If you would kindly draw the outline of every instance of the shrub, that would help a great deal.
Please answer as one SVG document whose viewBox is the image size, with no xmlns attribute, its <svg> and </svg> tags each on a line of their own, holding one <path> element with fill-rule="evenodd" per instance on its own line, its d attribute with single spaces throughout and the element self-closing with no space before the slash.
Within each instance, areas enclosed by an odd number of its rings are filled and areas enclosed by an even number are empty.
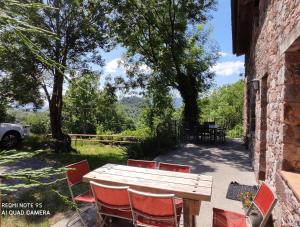
<svg viewBox="0 0 300 227">
<path fill-rule="evenodd" d="M 227 131 L 227 133 L 228 137 L 233 138 L 241 138 L 243 135 L 243 126 L 240 124 L 236 125 L 233 129 Z"/>
<path fill-rule="evenodd" d="M 49 131 L 49 118 L 47 113 L 43 112 L 44 113 L 31 113 L 26 116 L 25 121 L 26 124 L 30 125 L 30 132 L 36 134 L 47 134 Z"/>
</svg>

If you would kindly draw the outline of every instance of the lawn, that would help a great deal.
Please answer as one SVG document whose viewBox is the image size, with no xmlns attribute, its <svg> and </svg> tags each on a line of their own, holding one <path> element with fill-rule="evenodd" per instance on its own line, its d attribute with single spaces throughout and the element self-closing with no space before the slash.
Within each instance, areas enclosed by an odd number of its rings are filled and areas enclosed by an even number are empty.
<svg viewBox="0 0 300 227">
<path fill-rule="evenodd" d="M 3 217 L 1 226 L 10 227 L 40 226 L 38 227 L 46 226 L 50 226 L 61 218 L 71 210 L 61 199 L 58 195 L 49 188 L 41 188 L 36 188 L 28 189 L 22 192 L 13 193 L 3 198 L 3 202 L 43 203 L 43 210 L 49 210 L 50 216 L 45 217 L 35 216 L 9 216 L 7 215 L 1 217 Z M 89 142 L 81 142 L 72 145 L 77 151 L 77 153 L 60 154 L 56 154 L 48 151 L 37 156 L 34 160 L 35 164 L 39 161 L 47 166 L 56 166 L 58 167 L 85 159 L 88 160 L 91 169 L 94 169 L 108 163 L 126 163 L 126 148 L 119 146 L 112 146 Z M 22 151 L 31 152 L 38 149 L 46 149 L 46 142 L 44 138 L 36 137 L 32 137 L 24 141 L 22 146 L 17 150 Z M 62 182 L 58 183 L 54 189 L 58 191 L 63 195 L 69 197 L 69 193 L 65 179 Z M 26 166 L 26 162 L 31 163 L 30 160 L 22 160 L 23 168 L 31 166 Z M 86 186 L 82 186 L 79 190 L 84 190 Z"/>
</svg>

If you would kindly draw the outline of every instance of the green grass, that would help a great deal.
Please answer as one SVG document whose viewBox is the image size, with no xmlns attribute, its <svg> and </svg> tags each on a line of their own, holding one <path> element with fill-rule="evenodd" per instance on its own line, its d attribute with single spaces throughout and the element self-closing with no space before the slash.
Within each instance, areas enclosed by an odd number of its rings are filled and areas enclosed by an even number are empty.
<svg viewBox="0 0 300 227">
<path fill-rule="evenodd" d="M 77 142 L 77 144 L 72 143 L 72 147 L 77 150 L 77 153 L 57 154 L 50 154 L 48 157 L 58 161 L 65 165 L 86 159 L 89 163 L 91 169 L 97 168 L 107 163 L 117 163 L 119 164 L 126 163 L 126 151 L 124 147 L 118 146 L 103 145 L 95 142 Z"/>
<path fill-rule="evenodd" d="M 49 151 L 39 155 L 40 158 L 45 160 L 53 166 L 62 166 L 82 160 L 86 159 L 89 163 L 91 169 L 97 168 L 107 163 L 120 163 L 118 164 L 126 163 L 126 148 L 119 146 L 114 146 L 104 145 L 94 142 L 77 142 L 77 144 L 73 143 L 72 147 L 78 151 L 74 153 L 57 154 Z M 7 202 L 32 202 L 43 203 L 44 209 L 49 210 L 51 214 L 50 217 L 42 218 L 35 217 L 5 216 L 1 226 L 9 227 L 38 226 L 43 226 L 47 227 L 57 221 L 57 216 L 62 216 L 62 214 L 71 210 L 57 195 L 48 188 L 33 188 L 20 194 L 16 200 L 15 192 L 3 200 Z M 39 149 L 48 149 L 46 138 L 42 138 L 34 135 L 33 137 L 25 139 L 22 144 L 17 150 L 21 151 L 31 152 Z M 56 185 L 56 188 L 62 195 L 69 196 L 66 180 Z M 85 187 L 80 187 L 80 191 Z"/>
</svg>

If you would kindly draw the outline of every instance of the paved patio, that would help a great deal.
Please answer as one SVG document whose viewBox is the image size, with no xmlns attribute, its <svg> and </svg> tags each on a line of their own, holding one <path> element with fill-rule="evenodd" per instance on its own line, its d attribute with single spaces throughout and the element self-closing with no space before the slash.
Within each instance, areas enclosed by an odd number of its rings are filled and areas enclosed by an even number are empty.
<svg viewBox="0 0 300 227">
<path fill-rule="evenodd" d="M 197 227 L 210 227 L 212 224 L 212 207 L 222 208 L 238 212 L 243 212 L 242 206 L 241 202 L 225 199 L 228 187 L 231 181 L 236 181 L 242 184 L 252 185 L 256 184 L 255 178 L 251 166 L 246 149 L 244 147 L 241 143 L 235 140 L 231 140 L 224 144 L 200 144 L 202 145 L 187 144 L 175 151 L 158 157 L 154 160 L 173 163 L 192 165 L 192 173 L 199 173 L 213 176 L 214 178 L 212 198 L 210 202 L 202 202 L 199 216 L 197 218 Z M 93 217 L 95 217 L 95 212 L 91 209 L 89 216 L 89 226 L 94 226 Z M 122 222 L 115 222 L 110 226 L 117 227 L 125 227 L 129 225 Z M 55 227 L 65 227 L 66 219 L 65 219 L 52 226 Z M 82 227 L 81 223 L 77 222 L 73 227 Z"/>
</svg>

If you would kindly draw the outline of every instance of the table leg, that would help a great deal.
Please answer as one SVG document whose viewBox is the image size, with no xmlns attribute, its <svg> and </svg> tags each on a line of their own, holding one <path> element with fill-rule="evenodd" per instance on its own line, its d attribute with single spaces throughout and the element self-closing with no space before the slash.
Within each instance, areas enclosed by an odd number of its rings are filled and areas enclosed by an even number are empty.
<svg viewBox="0 0 300 227">
<path fill-rule="evenodd" d="M 184 227 L 196 227 L 196 224 L 195 215 L 198 215 L 200 210 L 200 202 L 195 200 L 185 199 L 183 201 L 183 207 L 184 223 Z"/>
</svg>

